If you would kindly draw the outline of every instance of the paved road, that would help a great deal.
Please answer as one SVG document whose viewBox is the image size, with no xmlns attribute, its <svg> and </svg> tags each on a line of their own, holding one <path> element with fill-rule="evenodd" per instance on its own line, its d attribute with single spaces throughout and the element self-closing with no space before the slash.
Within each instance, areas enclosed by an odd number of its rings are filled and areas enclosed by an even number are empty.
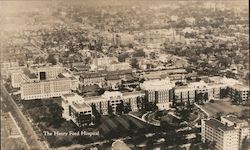
<svg viewBox="0 0 250 150">
<path fill-rule="evenodd" d="M 4 109 L 11 112 L 21 130 L 25 137 L 28 142 L 29 145 L 31 150 L 47 150 L 46 146 L 40 141 L 39 142 L 38 137 L 34 131 L 30 123 L 20 110 L 17 105 L 7 91 L 5 87 L 1 83 L 1 95 L 3 98 L 3 100 L 1 102 L 4 107 Z"/>
</svg>

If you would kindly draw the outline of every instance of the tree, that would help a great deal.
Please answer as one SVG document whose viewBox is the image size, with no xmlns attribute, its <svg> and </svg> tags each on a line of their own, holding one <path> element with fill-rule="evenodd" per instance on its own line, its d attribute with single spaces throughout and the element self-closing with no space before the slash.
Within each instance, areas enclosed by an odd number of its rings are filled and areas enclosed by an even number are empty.
<svg viewBox="0 0 250 150">
<path fill-rule="evenodd" d="M 133 55 L 135 57 L 145 57 L 146 55 L 143 49 L 139 49 L 135 51 Z"/>
<path fill-rule="evenodd" d="M 241 119 L 249 119 L 250 117 L 250 109 L 245 109 L 241 111 L 240 116 Z"/>
<path fill-rule="evenodd" d="M 85 63 L 85 64 L 89 64 L 91 60 L 91 58 L 89 57 L 87 57 L 84 59 Z"/>
<path fill-rule="evenodd" d="M 124 113 L 128 113 L 128 112 L 132 111 L 132 109 L 130 103 L 125 103 L 124 108 Z"/>
<path fill-rule="evenodd" d="M 125 62 L 126 58 L 129 58 L 129 53 L 123 53 L 118 56 L 118 61 L 121 62 Z"/>
<path fill-rule="evenodd" d="M 49 126 L 51 125 L 56 128 L 60 127 L 64 120 L 61 115 L 63 110 L 63 108 L 57 104 L 55 103 L 51 103 L 53 104 L 48 105 L 50 114 L 48 118 L 47 116 L 46 119 L 48 122 Z"/>
<path fill-rule="evenodd" d="M 229 92 L 229 89 L 225 88 L 227 89 L 220 89 L 220 98 L 222 99 L 227 97 Z"/>
<path fill-rule="evenodd" d="M 195 102 L 199 104 L 201 104 L 202 100 L 203 100 L 203 93 L 196 93 L 195 91 Z"/>
<path fill-rule="evenodd" d="M 53 54 L 49 54 L 48 59 L 47 57 L 47 62 L 53 64 L 51 65 L 56 65 L 57 64 L 57 60 L 55 58 Z"/>
<path fill-rule="evenodd" d="M 221 115 L 222 117 L 225 113 L 221 111 L 219 113 L 218 111 L 215 115 L 215 118 L 219 120 L 221 119 Z"/>
<path fill-rule="evenodd" d="M 156 59 L 156 53 L 155 52 L 151 52 L 150 55 L 151 60 L 152 59 Z"/>
<path fill-rule="evenodd" d="M 111 105 L 108 105 L 108 114 L 112 116 L 113 114 L 113 109 Z"/>
<path fill-rule="evenodd" d="M 96 105 L 95 104 L 91 104 L 93 114 L 95 118 L 94 121 L 95 124 L 100 124 L 101 115 L 96 108 Z"/>
<path fill-rule="evenodd" d="M 135 102 L 137 102 L 137 106 L 138 110 L 141 110 L 142 108 L 142 98 L 141 97 L 137 97 L 137 101 Z"/>
<path fill-rule="evenodd" d="M 132 58 L 131 60 L 131 64 L 132 68 L 140 69 L 139 68 L 138 60 L 136 58 Z"/>
<path fill-rule="evenodd" d="M 203 94 L 203 100 L 206 102 L 208 99 L 208 93 L 207 92 Z"/>
<path fill-rule="evenodd" d="M 191 113 L 191 111 L 187 109 L 183 109 L 179 112 L 180 114 L 180 116 L 182 120 L 187 121 L 188 121 Z"/>
<path fill-rule="evenodd" d="M 36 58 L 34 62 L 36 64 L 44 63 L 45 61 L 46 60 L 42 57 L 40 56 Z"/>
<path fill-rule="evenodd" d="M 206 142 L 202 144 L 203 149 L 205 149 L 214 150 L 216 145 L 216 141 L 206 141 Z"/>
<path fill-rule="evenodd" d="M 124 109 L 124 105 L 122 100 L 121 103 L 117 105 L 116 109 L 116 113 L 121 115 L 122 113 L 123 115 Z"/>
<path fill-rule="evenodd" d="M 241 104 L 242 103 L 242 99 L 241 94 L 240 92 L 236 90 L 235 93 L 234 98 L 234 102 L 237 104 Z"/>
</svg>

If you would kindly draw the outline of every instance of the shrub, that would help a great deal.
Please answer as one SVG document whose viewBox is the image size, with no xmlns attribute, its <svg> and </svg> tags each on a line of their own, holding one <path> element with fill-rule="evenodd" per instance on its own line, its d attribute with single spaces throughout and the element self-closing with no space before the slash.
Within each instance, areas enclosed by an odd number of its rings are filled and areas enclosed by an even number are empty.
<svg viewBox="0 0 250 150">
<path fill-rule="evenodd" d="M 212 103 L 216 102 L 212 99 L 209 101 Z"/>
</svg>

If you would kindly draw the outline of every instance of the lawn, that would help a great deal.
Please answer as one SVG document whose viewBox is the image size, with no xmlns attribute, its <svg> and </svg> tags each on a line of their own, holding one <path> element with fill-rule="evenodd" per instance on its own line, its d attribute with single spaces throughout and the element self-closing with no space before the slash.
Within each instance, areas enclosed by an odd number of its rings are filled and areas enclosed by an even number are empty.
<svg viewBox="0 0 250 150">
<path fill-rule="evenodd" d="M 128 132 L 129 131 L 135 131 L 139 129 L 145 129 L 149 127 L 149 125 L 130 116 L 126 115 L 122 115 L 120 116 L 111 116 L 113 117 L 103 116 L 102 119 L 102 123 L 98 128 L 99 131 L 100 129 L 101 134 L 105 135 L 107 134 L 111 134 L 117 132 L 124 132 L 124 134 Z"/>
<path fill-rule="evenodd" d="M 204 105 L 201 105 L 201 107 L 207 111 L 210 115 L 211 116 L 212 116 L 219 112 L 222 112 L 226 114 L 233 113 L 240 114 L 241 111 L 245 109 L 250 109 L 249 107 L 240 105 L 232 105 L 230 101 L 216 101 L 213 103 L 208 103 Z"/>
</svg>

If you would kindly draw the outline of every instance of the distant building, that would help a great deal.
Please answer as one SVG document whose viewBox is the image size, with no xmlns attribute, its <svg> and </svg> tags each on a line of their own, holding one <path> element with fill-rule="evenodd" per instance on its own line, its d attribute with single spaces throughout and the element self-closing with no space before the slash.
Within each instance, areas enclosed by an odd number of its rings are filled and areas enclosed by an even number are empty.
<svg viewBox="0 0 250 150">
<path fill-rule="evenodd" d="M 80 75 L 80 84 L 81 86 L 96 85 L 100 85 L 98 86 L 102 87 L 106 85 L 110 85 L 111 81 L 109 79 L 115 76 L 121 80 L 127 75 L 131 75 L 132 74 L 132 70 L 128 69 L 129 70 L 125 70 L 109 71 L 100 71 L 96 72 L 86 73 Z M 110 83 L 107 83 L 108 82 Z"/>
<path fill-rule="evenodd" d="M 105 82 L 105 78 L 106 72 L 95 72 L 91 73 L 85 73 L 81 75 L 80 76 L 80 85 L 83 86 L 94 85 L 98 85 L 102 87 Z"/>
<path fill-rule="evenodd" d="M 39 99 L 55 97 L 59 97 L 63 94 L 69 93 L 73 90 L 77 90 L 79 84 L 78 79 L 66 72 L 63 73 L 64 70 L 61 68 L 53 67 L 51 67 L 46 68 L 40 68 L 30 69 L 26 68 L 21 71 L 17 73 L 13 73 L 12 75 L 11 82 L 13 87 L 20 87 L 21 97 L 21 99 L 26 100 Z"/>
<path fill-rule="evenodd" d="M 114 57 L 104 57 L 102 58 L 96 58 L 96 64 L 94 65 L 97 65 L 99 67 L 104 67 L 108 65 L 110 65 L 115 62 L 118 62 L 118 58 Z"/>
<path fill-rule="evenodd" d="M 74 78 L 62 77 L 55 79 L 47 80 L 36 82 L 26 82 L 21 84 L 21 99 L 25 100 L 40 99 L 56 97 L 60 97 L 61 95 L 69 93 L 74 89 L 75 89 L 77 85 L 75 85 L 76 82 Z"/>
<path fill-rule="evenodd" d="M 14 88 L 20 88 L 21 83 L 30 82 L 36 82 L 40 80 L 55 79 L 58 75 L 59 74 L 65 71 L 63 67 L 57 66 L 49 67 L 51 66 L 48 66 L 44 67 L 37 67 L 27 68 L 23 68 L 18 71 L 12 72 L 11 77 L 11 83 Z"/>
<path fill-rule="evenodd" d="M 240 120 L 235 117 L 232 117 L 228 116 L 226 117 L 222 117 L 220 122 L 219 120 L 210 118 L 211 119 L 206 119 L 202 120 L 202 133 L 201 131 L 202 138 L 202 142 L 211 142 L 215 144 L 215 149 L 222 150 L 238 150 L 241 148 L 242 142 L 244 138 L 249 138 L 249 127 L 248 122 L 241 120 Z"/>
<path fill-rule="evenodd" d="M 117 90 L 118 88 L 122 83 L 121 78 L 118 76 L 108 76 L 105 78 L 106 82 L 106 87 L 108 87 L 114 90 Z"/>
<path fill-rule="evenodd" d="M 131 69 L 131 65 L 129 63 L 125 62 L 123 63 L 115 63 L 107 65 L 106 68 L 107 71 L 112 71 L 123 70 L 127 70 Z"/>
</svg>

